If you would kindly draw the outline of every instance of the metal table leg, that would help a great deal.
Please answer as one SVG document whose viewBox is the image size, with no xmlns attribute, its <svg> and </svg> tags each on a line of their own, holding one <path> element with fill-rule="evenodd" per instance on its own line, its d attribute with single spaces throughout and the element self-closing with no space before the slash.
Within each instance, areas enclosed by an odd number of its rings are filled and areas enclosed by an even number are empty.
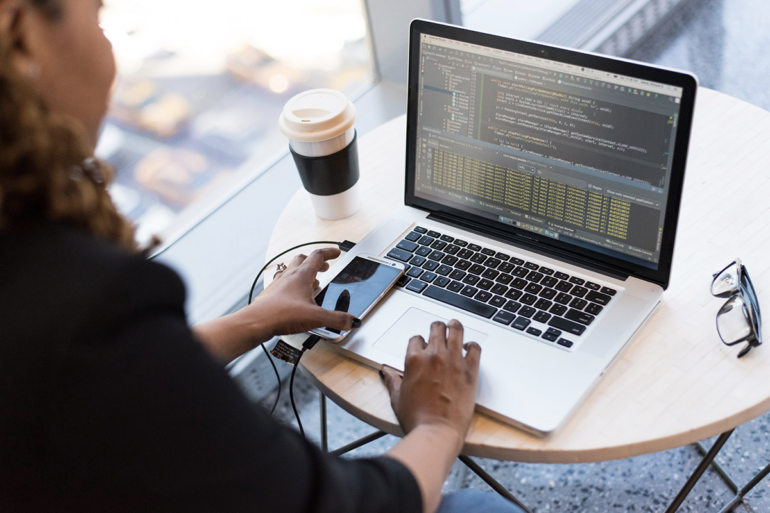
<svg viewBox="0 0 770 513">
<path fill-rule="evenodd" d="M 713 468 L 722 479 L 723 481 L 734 494 L 737 494 L 739 490 L 739 487 L 729 475 L 726 471 L 719 463 L 715 458 L 711 464 Z M 703 457 L 708 453 L 708 449 L 700 442 L 693 444 Z"/>
<path fill-rule="evenodd" d="M 328 453 L 328 442 L 327 423 L 327 419 L 326 398 L 324 394 L 320 392 L 320 414 L 321 444 L 321 448 L 324 453 Z"/>
<path fill-rule="evenodd" d="M 513 495 L 469 457 L 464 455 L 460 455 L 459 458 L 468 468 L 476 474 L 495 491 L 502 496 L 515 504 L 520 508 L 527 513 L 531 513 L 529 509 Z"/>
<path fill-rule="evenodd" d="M 684 501 L 692 489 L 719 452 L 734 430 L 734 429 L 721 434 L 706 455 L 666 511 L 666 513 L 675 513 Z"/>
<path fill-rule="evenodd" d="M 770 473 L 770 464 L 763 468 L 764 469 L 756 475 L 742 488 L 738 491 L 736 495 L 719 513 L 728 513 L 732 511 L 734 507 L 740 503 L 748 492 L 752 489 Z"/>
</svg>

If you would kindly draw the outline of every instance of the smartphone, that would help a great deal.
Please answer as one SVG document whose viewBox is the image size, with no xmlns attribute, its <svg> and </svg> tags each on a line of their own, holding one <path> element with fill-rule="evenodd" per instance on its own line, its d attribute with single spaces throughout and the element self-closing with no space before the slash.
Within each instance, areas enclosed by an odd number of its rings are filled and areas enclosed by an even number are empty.
<svg viewBox="0 0 770 513">
<path fill-rule="evenodd" d="M 315 298 L 316 304 L 328 310 L 345 311 L 363 320 L 372 309 L 386 294 L 405 272 L 405 266 L 400 263 L 387 259 L 366 255 L 358 255 L 349 262 Z M 310 332 L 330 341 L 340 341 L 347 335 L 348 331 L 340 331 L 329 328 L 319 328 Z"/>
</svg>

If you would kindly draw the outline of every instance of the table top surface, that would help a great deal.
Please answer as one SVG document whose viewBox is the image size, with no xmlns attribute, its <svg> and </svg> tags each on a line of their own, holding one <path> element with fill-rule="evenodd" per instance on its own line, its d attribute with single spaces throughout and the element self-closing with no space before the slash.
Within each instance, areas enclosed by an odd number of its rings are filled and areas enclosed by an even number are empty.
<svg viewBox="0 0 770 513">
<path fill-rule="evenodd" d="M 527 462 L 568 463 L 617 459 L 674 448 L 727 431 L 770 410 L 770 349 L 761 347 L 740 360 L 735 357 L 740 348 L 722 345 L 715 328 L 715 315 L 724 300 L 710 296 L 711 275 L 739 256 L 747 266 L 761 302 L 770 281 L 770 232 L 768 228 L 770 203 L 770 112 L 718 92 L 701 88 L 698 97 L 679 225 L 671 283 L 657 310 L 629 343 L 584 402 L 558 431 L 542 439 L 476 413 L 463 452 L 469 455 Z M 356 214 L 341 221 L 324 221 L 315 216 L 308 195 L 300 189 L 290 201 L 275 228 L 267 251 L 270 256 L 301 242 L 315 240 L 360 240 L 403 203 L 405 148 L 405 119 L 402 115 L 360 139 L 359 148 L 363 204 Z M 355 416 L 377 428 L 397 435 L 401 432 L 377 371 L 338 353 L 323 342 L 303 357 L 302 370 L 324 394 Z M 266 279 L 269 283 L 274 270 L 268 270 Z"/>
</svg>

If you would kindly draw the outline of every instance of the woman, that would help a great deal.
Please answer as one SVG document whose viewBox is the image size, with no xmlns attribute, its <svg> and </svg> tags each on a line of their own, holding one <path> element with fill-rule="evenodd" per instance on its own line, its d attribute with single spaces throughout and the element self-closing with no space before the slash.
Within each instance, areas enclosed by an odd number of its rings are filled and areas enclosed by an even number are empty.
<svg viewBox="0 0 770 513">
<path fill-rule="evenodd" d="M 322 326 L 351 330 L 361 323 L 346 313 L 322 311 L 311 299 L 317 275 L 339 252 L 328 248 L 297 259 L 249 306 L 236 313 L 189 329 L 185 323 L 183 286 L 172 270 L 144 260 L 135 247 L 132 226 L 119 215 L 105 190 L 110 171 L 91 158 L 115 73 L 111 47 L 98 26 L 99 0 L 0 0 L 0 377 L 0 511 L 400 511 L 435 511 L 441 501 L 440 488 L 463 443 L 472 416 L 481 348 L 471 342 L 462 356 L 462 326 L 456 321 L 433 324 L 428 344 L 420 336 L 410 340 L 403 379 L 389 370 L 383 370 L 395 412 L 407 435 L 383 458 L 352 461 L 330 457 L 250 405 L 222 370 L 223 364 L 278 334 L 295 333 Z M 458 494 L 443 501 L 442 510 L 457 511 L 486 504 L 511 512 L 500 498 Z"/>
</svg>

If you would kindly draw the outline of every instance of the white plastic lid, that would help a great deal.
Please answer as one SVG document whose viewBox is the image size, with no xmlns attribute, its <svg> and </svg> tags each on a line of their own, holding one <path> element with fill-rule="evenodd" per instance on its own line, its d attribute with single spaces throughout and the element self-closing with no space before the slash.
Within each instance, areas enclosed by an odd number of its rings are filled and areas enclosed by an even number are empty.
<svg viewBox="0 0 770 513">
<path fill-rule="evenodd" d="M 338 91 L 330 89 L 314 89 L 296 95 L 287 102 L 279 119 L 279 125 L 282 132 L 289 139 L 300 142 L 320 142 L 336 137 L 353 127 L 356 119 L 356 109 L 354 105 L 345 95 Z"/>
</svg>

